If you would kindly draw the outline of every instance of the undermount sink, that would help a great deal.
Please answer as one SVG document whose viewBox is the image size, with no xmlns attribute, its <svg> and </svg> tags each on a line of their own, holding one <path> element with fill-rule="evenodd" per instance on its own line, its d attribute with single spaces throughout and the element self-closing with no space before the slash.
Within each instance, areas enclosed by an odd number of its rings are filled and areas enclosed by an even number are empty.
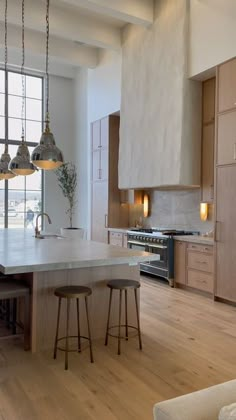
<svg viewBox="0 0 236 420">
<path fill-rule="evenodd" d="M 64 239 L 64 237 L 59 235 L 53 234 L 40 234 L 39 236 L 35 236 L 36 239 Z"/>
</svg>

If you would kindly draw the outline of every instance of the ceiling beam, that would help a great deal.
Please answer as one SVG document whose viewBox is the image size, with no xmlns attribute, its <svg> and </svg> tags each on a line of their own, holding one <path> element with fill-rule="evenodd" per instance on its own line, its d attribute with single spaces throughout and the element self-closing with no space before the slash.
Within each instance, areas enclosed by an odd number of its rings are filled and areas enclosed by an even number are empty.
<svg viewBox="0 0 236 420">
<path fill-rule="evenodd" d="M 61 6 L 55 6 L 53 3 L 50 8 L 50 34 L 65 40 L 81 42 L 92 46 L 117 50 L 121 48 L 121 33 L 118 27 L 116 28 L 97 19 L 82 15 L 78 12 Z M 30 7 L 25 7 L 25 27 L 32 30 L 45 33 L 46 30 L 45 25 L 46 25 L 45 20 L 46 8 L 45 3 L 38 0 L 30 0 Z M 21 12 L 20 3 L 15 1 L 10 1 L 8 8 L 8 23 L 21 26 Z M 3 22 L 4 14 L 0 14 L 0 22 Z"/>
<path fill-rule="evenodd" d="M 58 62 L 58 63 L 67 64 L 77 67 L 81 66 L 89 68 L 95 68 L 98 63 L 98 49 L 95 48 L 77 45 L 76 43 L 54 37 L 50 37 L 49 64 L 51 59 Z M 29 53 L 43 57 L 45 62 L 46 47 L 45 44 L 45 37 L 44 33 L 36 32 L 25 28 L 25 38 L 26 60 L 26 67 L 28 64 L 28 51 Z M 21 50 L 21 28 L 9 24 L 8 37 L 8 46 L 15 50 Z M 0 45 L 3 46 L 3 39 L 0 39 Z"/>
<path fill-rule="evenodd" d="M 111 16 L 117 18 L 126 22 L 135 24 L 140 25 L 149 26 L 153 23 L 154 19 L 154 0 L 60 0 L 66 4 L 84 8 L 105 15 Z"/>
</svg>

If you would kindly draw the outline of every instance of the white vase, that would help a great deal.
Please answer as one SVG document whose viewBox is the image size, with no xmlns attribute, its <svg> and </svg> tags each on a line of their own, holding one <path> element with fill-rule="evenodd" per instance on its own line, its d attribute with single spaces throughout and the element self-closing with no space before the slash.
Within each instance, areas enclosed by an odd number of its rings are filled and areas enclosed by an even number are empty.
<svg viewBox="0 0 236 420">
<path fill-rule="evenodd" d="M 85 229 L 81 228 L 61 228 L 60 231 L 61 231 L 61 235 L 64 237 L 73 239 L 74 238 L 86 239 L 86 233 Z"/>
</svg>

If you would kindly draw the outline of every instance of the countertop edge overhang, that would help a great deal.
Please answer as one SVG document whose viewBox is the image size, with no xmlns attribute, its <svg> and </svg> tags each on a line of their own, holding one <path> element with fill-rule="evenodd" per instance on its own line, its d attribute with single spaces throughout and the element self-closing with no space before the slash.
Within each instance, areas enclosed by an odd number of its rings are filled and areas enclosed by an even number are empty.
<svg viewBox="0 0 236 420">
<path fill-rule="evenodd" d="M 157 255 L 135 250 L 131 250 L 101 243 L 79 239 L 74 240 L 68 239 L 37 239 L 32 236 L 32 232 L 22 229 L 10 229 L 8 230 L 0 230 L 0 240 L 1 244 L 0 253 L 0 271 L 4 274 L 17 274 L 35 272 L 63 270 L 106 266 L 119 265 L 136 265 L 144 261 L 157 260 Z"/>
</svg>

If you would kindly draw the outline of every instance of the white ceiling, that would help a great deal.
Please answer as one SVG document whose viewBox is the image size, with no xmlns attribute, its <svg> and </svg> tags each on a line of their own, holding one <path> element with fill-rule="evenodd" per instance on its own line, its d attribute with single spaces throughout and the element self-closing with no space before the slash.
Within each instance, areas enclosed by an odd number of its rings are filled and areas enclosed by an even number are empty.
<svg viewBox="0 0 236 420">
<path fill-rule="evenodd" d="M 119 51 L 121 47 L 122 29 L 127 23 L 150 26 L 153 21 L 154 0 L 50 0 L 50 61 L 63 66 L 95 68 L 98 62 L 99 49 L 103 48 Z M 46 0 L 31 0 L 25 2 L 25 36 L 26 58 L 26 67 L 32 68 L 41 61 L 43 67 L 45 60 L 45 26 Z M 21 48 L 21 0 L 10 0 L 8 4 L 8 31 L 9 61 L 12 56 L 12 64 L 16 65 Z M 0 61 L 3 57 L 4 38 L 3 33 L 1 40 Z M 4 23 L 4 11 L 0 15 L 0 22 Z"/>
</svg>

